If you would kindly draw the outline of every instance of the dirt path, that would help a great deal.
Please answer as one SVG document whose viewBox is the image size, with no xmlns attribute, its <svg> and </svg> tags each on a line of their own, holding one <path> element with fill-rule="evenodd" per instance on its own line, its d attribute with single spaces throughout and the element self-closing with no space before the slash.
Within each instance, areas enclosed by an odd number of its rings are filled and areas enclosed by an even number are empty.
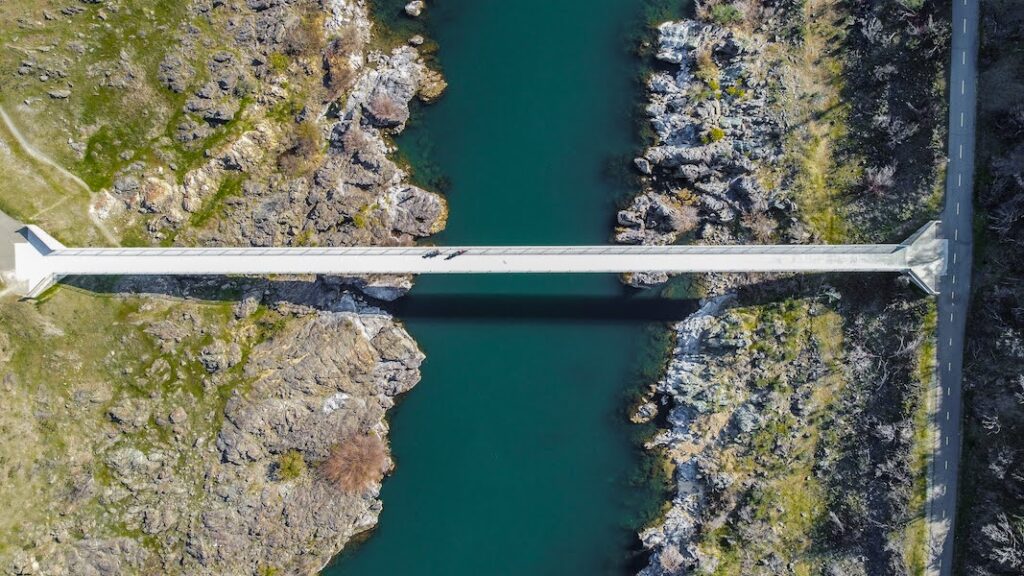
<svg viewBox="0 0 1024 576">
<path fill-rule="evenodd" d="M 73 182 L 75 186 L 88 195 L 91 205 L 95 195 L 87 183 L 39 150 L 34 147 L 24 136 L 13 122 L 2 106 L 0 106 L 0 118 L 3 122 L 4 126 L 14 138 L 18 145 L 27 156 L 33 160 L 46 166 L 56 172 L 64 179 Z M 111 245 L 120 246 L 120 242 L 104 223 L 89 210 L 87 216 L 95 227 Z M 36 216 L 54 207 L 61 202 L 58 202 L 37 213 Z"/>
</svg>

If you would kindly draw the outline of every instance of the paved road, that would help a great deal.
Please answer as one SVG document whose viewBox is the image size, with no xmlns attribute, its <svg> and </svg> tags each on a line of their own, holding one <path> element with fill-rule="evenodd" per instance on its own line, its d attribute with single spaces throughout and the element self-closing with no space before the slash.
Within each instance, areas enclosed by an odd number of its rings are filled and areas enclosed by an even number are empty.
<svg viewBox="0 0 1024 576">
<path fill-rule="evenodd" d="M 979 13 L 978 0 L 953 0 L 949 117 L 949 158 L 946 189 L 946 201 L 942 218 L 944 232 L 949 241 L 949 256 L 948 269 L 938 301 L 938 358 L 939 382 L 935 415 L 938 435 L 931 476 L 931 504 L 929 512 L 933 558 L 930 574 L 952 575 L 958 474 L 961 445 L 961 379 L 966 323 L 970 292 L 972 253 L 972 204 L 974 173 L 977 57 Z"/>
</svg>

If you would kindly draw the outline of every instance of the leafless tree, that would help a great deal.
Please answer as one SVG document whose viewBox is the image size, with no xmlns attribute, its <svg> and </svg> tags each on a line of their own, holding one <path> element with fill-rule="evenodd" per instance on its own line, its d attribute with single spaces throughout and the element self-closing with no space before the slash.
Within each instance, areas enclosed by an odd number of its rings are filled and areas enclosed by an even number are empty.
<svg viewBox="0 0 1024 576">
<path fill-rule="evenodd" d="M 991 214 L 989 218 L 989 227 L 1001 237 L 1008 237 L 1014 227 L 1024 216 L 1024 196 L 1015 196 L 1008 201 L 1004 202 L 996 209 Z"/>
<path fill-rule="evenodd" d="M 898 167 L 894 164 L 881 167 L 870 167 L 865 170 L 863 177 L 863 185 L 866 192 L 873 196 L 879 197 L 884 195 L 890 191 L 895 183 L 895 174 Z"/>
<path fill-rule="evenodd" d="M 777 222 L 766 213 L 759 211 L 745 213 L 741 218 L 741 224 L 748 229 L 757 241 L 762 243 L 771 241 L 777 228 Z"/>
<path fill-rule="evenodd" d="M 873 74 L 876 79 L 883 82 L 887 82 L 899 71 L 893 63 L 886 63 L 886 64 L 875 67 Z"/>
<path fill-rule="evenodd" d="M 883 45 L 888 43 L 889 38 L 886 37 L 882 22 L 876 16 L 872 16 L 861 22 L 861 31 L 869 43 Z"/>
<path fill-rule="evenodd" d="M 685 233 L 693 230 L 699 225 L 700 221 L 699 212 L 697 207 L 690 204 L 684 204 L 677 209 L 677 214 L 673 221 L 673 226 L 675 230 L 681 233 Z"/>
<path fill-rule="evenodd" d="M 990 414 L 982 417 L 981 426 L 990 434 L 997 434 L 1001 431 L 1001 427 L 998 416 Z"/>
<path fill-rule="evenodd" d="M 981 532 L 993 545 L 989 551 L 989 556 L 998 563 L 1013 569 L 1024 567 L 1024 519 L 1016 518 L 1012 520 L 1004 513 L 998 513 L 995 524 L 989 524 L 983 527 Z"/>
<path fill-rule="evenodd" d="M 995 478 L 1001 481 L 1005 479 L 1007 471 L 1014 460 L 1014 454 L 1012 450 L 1006 446 L 1001 446 L 996 452 L 995 456 L 989 464 L 989 469 Z"/>
<path fill-rule="evenodd" d="M 890 147 L 896 148 L 910 137 L 917 133 L 920 127 L 918 123 L 914 122 L 908 122 L 900 118 L 893 118 L 886 129 Z"/>
</svg>

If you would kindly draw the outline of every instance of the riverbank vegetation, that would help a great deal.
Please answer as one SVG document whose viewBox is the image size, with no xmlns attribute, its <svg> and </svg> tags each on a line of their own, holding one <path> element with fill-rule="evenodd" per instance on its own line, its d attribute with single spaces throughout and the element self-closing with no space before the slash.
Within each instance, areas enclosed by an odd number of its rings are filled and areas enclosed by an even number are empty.
<svg viewBox="0 0 1024 576">
<path fill-rule="evenodd" d="M 1024 111 L 1019 96 L 1024 88 L 1024 7 L 1015 1 L 983 0 L 981 6 L 975 199 L 975 259 L 964 367 L 964 433 L 960 481 L 958 524 L 956 533 L 958 568 L 963 574 L 996 575 L 1021 574 L 1024 567 L 1024 386 L 1021 366 L 1024 361 L 1024 207 Z"/>
</svg>

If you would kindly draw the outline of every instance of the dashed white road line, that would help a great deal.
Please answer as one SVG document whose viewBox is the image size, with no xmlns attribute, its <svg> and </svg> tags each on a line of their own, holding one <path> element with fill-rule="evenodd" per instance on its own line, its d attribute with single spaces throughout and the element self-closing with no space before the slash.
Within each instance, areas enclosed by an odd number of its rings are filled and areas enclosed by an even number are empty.
<svg viewBox="0 0 1024 576">
<path fill-rule="evenodd" d="M 961 93 L 962 95 L 965 94 L 965 80 L 962 80 L 961 83 Z"/>
<path fill-rule="evenodd" d="M 956 214 L 959 215 L 960 213 L 960 202 L 957 202 L 956 207 Z"/>
<path fill-rule="evenodd" d="M 955 229 L 954 232 L 954 239 L 955 241 L 958 240 L 958 229 Z"/>
<path fill-rule="evenodd" d="M 958 148 L 958 154 L 960 159 L 964 158 L 963 157 L 963 146 L 961 143 Z"/>
<path fill-rule="evenodd" d="M 960 117 L 960 126 L 964 128 L 964 124 L 965 116 L 964 112 L 961 112 Z"/>
<path fill-rule="evenodd" d="M 967 20 L 965 17 L 963 20 L 963 33 L 966 34 L 967 32 Z"/>
</svg>

